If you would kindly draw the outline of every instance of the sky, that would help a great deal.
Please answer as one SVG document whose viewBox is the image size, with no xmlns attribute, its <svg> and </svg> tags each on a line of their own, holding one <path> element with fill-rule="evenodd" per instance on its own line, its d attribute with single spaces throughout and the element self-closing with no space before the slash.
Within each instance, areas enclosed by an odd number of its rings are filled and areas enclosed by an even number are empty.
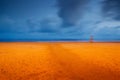
<svg viewBox="0 0 120 80">
<path fill-rule="evenodd" d="M 36 41 L 45 40 L 89 40 L 90 36 L 93 36 L 95 40 L 108 41 L 120 41 L 120 0 L 0 0 L 0 41 L 5 41 L 26 40 L 30 41 L 31 40 L 38 40 Z"/>
</svg>

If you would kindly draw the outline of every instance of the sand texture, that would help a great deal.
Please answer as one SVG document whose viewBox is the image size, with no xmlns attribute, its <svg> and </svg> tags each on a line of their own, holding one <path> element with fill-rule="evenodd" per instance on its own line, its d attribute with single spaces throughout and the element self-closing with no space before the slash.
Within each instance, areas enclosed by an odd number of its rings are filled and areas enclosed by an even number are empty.
<svg viewBox="0 0 120 80">
<path fill-rule="evenodd" d="M 37 42 L 32 43 L 22 42 L 23 43 L 18 42 L 14 43 L 15 42 L 11 43 L 0 43 L 0 80 L 120 80 L 120 43 L 93 43 L 67 42 L 56 42 L 41 43 Z"/>
</svg>

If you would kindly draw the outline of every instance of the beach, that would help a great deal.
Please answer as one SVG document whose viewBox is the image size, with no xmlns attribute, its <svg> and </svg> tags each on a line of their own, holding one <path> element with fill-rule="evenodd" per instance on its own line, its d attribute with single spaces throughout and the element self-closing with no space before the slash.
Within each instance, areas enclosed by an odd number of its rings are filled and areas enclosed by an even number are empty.
<svg viewBox="0 0 120 80">
<path fill-rule="evenodd" d="M 93 43 L 85 42 L 1 42 L 0 45 L 0 80 L 120 80 L 120 43 L 110 42 L 109 43 L 105 42 L 97 42 Z"/>
</svg>

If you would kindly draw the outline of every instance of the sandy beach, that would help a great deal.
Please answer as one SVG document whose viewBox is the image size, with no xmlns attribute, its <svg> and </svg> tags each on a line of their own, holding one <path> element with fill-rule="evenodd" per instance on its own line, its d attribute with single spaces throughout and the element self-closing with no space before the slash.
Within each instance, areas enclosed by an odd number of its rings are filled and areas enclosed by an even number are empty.
<svg viewBox="0 0 120 80">
<path fill-rule="evenodd" d="M 96 43 L 68 42 L 48 42 L 44 43 L 38 42 L 15 42 L 7 43 L 1 42 L 0 45 L 0 80 L 120 80 L 120 43 Z"/>
</svg>

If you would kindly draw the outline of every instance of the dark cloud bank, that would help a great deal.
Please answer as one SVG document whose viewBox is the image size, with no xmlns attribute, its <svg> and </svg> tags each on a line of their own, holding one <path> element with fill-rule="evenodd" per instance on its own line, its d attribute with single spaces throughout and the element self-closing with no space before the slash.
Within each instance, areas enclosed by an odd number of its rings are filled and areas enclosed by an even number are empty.
<svg viewBox="0 0 120 80">
<path fill-rule="evenodd" d="M 57 15 L 62 19 L 62 23 L 61 27 L 66 27 L 64 28 L 72 26 L 73 28 L 77 23 L 78 21 L 84 19 L 81 17 L 83 17 L 85 13 L 86 15 L 86 11 L 88 12 L 90 12 L 86 10 L 90 10 L 89 9 L 88 5 L 90 5 L 90 2 L 93 1 L 93 2 L 96 1 L 101 1 L 102 3 L 102 5 L 98 7 L 101 7 L 102 13 L 101 17 L 102 15 L 105 19 L 107 17 L 111 17 L 111 18 L 116 20 L 120 20 L 120 0 L 57 0 L 58 11 Z M 27 23 L 25 24 L 29 24 L 28 25 L 31 30 L 29 31 L 33 32 L 37 31 L 36 32 L 53 32 L 56 30 L 50 29 L 53 27 L 47 23 L 49 23 L 48 21 L 44 21 L 44 19 L 42 22 L 36 23 L 32 22 L 29 20 L 25 22 Z M 96 7 L 95 5 L 94 7 Z"/>
<path fill-rule="evenodd" d="M 77 22 L 82 16 L 84 13 L 85 7 L 90 0 L 58 0 L 58 9 L 59 7 L 58 15 L 63 21 L 63 26 L 65 27 L 70 26 L 74 26 Z"/>
<path fill-rule="evenodd" d="M 120 20 L 120 0 L 104 0 L 103 3 L 103 11 L 104 17 L 112 17 L 113 19 Z"/>
<path fill-rule="evenodd" d="M 58 6 L 59 8 L 58 15 L 63 21 L 63 26 L 69 26 L 74 25 L 76 24 L 78 20 L 80 20 L 83 15 L 84 13 L 85 15 L 85 10 L 87 10 L 87 4 L 88 6 L 91 1 L 101 1 L 102 3 L 102 5 L 100 6 L 102 10 L 103 15 L 100 15 L 106 17 L 110 17 L 114 19 L 120 20 L 120 0 L 58 0 Z M 94 7 L 96 7 L 95 5 Z"/>
</svg>

